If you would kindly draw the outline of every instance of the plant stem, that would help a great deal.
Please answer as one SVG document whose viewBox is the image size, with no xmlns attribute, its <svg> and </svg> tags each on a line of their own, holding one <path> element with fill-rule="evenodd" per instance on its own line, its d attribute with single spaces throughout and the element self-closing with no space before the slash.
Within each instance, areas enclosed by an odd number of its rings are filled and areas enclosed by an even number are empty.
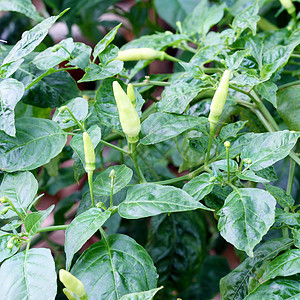
<svg viewBox="0 0 300 300">
<path fill-rule="evenodd" d="M 93 190 L 93 171 L 89 171 L 87 172 L 88 176 L 88 181 L 90 193 L 91 199 L 92 207 L 95 207 L 94 197 Z"/>
<path fill-rule="evenodd" d="M 82 125 L 76 118 L 69 108 L 70 107 L 65 106 L 66 110 L 68 111 L 71 116 L 73 120 L 78 126 L 82 132 L 85 132 L 85 129 Z"/>
<path fill-rule="evenodd" d="M 300 84 L 300 80 L 296 80 L 298 81 L 293 81 L 279 86 L 278 89 L 279 90 L 292 86 Z"/>
<path fill-rule="evenodd" d="M 137 156 L 137 143 L 130 143 L 131 147 L 131 157 L 138 175 L 140 183 L 145 183 L 146 181 L 143 174 L 142 173 L 138 165 Z"/>
<path fill-rule="evenodd" d="M 168 61 L 179 62 L 183 62 L 183 61 L 175 57 L 171 56 L 166 53 L 165 52 L 164 59 L 170 60 Z"/>
<path fill-rule="evenodd" d="M 230 159 L 229 152 L 229 147 L 226 147 L 226 152 L 227 166 L 227 181 L 230 182 L 230 172 L 229 157 Z"/>
<path fill-rule="evenodd" d="M 300 54 L 291 54 L 290 57 L 296 58 L 300 58 Z"/>
<path fill-rule="evenodd" d="M 132 86 L 137 87 L 141 87 L 150 85 L 163 86 L 168 86 L 172 84 L 170 82 L 158 81 L 145 80 L 144 82 L 138 83 L 133 83 Z"/>
<path fill-rule="evenodd" d="M 104 145 L 119 151 L 125 154 L 129 155 L 130 153 L 127 151 L 113 144 L 107 142 L 103 140 L 101 140 L 100 143 L 102 143 Z"/>
<path fill-rule="evenodd" d="M 143 122 L 148 116 L 154 112 L 155 112 L 156 103 L 151 104 L 145 111 L 144 111 L 142 116 L 141 118 L 141 122 Z"/>
<path fill-rule="evenodd" d="M 286 191 L 287 195 L 291 195 L 292 193 L 292 189 L 293 183 L 295 172 L 295 168 L 296 164 L 294 160 L 292 159 L 290 159 L 290 163 L 289 174 L 287 187 Z"/>
<path fill-rule="evenodd" d="M 110 200 L 110 207 L 113 207 L 113 195 L 114 181 L 115 176 L 111 176 L 111 185 Z"/>
<path fill-rule="evenodd" d="M 39 228 L 37 232 L 39 233 L 40 232 L 47 232 L 52 231 L 65 230 L 67 229 L 69 225 L 56 225 L 54 226 L 50 226 Z"/>
<path fill-rule="evenodd" d="M 208 145 L 206 158 L 205 161 L 205 166 L 209 165 L 208 164 L 208 162 L 210 158 L 210 154 L 213 138 L 215 134 L 215 124 L 211 122 L 210 121 L 210 125 L 209 140 Z"/>
</svg>

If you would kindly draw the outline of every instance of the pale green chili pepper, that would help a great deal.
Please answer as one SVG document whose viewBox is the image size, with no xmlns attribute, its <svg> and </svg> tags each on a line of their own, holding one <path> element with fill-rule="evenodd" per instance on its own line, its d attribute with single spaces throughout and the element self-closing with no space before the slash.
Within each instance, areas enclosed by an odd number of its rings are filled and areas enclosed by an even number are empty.
<svg viewBox="0 0 300 300">
<path fill-rule="evenodd" d="M 291 0 L 280 0 L 280 1 L 282 5 L 287 11 L 290 15 L 293 15 L 296 11 L 296 9 L 294 5 Z"/>
<path fill-rule="evenodd" d="M 118 52 L 117 60 L 126 61 L 146 60 L 156 60 L 156 59 L 160 60 L 164 60 L 165 58 L 165 54 L 163 51 L 159 51 L 149 48 L 134 48 L 132 49 L 122 50 Z"/>
<path fill-rule="evenodd" d="M 93 145 L 91 140 L 90 137 L 87 132 L 84 132 L 83 135 L 83 140 L 85 157 L 86 169 L 87 172 L 93 172 L 95 169 L 95 153 Z"/>
</svg>

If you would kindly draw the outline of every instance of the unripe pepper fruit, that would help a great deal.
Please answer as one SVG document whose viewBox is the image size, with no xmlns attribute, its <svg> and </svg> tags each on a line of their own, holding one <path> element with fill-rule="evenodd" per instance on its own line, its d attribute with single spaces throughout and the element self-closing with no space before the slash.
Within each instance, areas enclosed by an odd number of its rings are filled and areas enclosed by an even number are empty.
<svg viewBox="0 0 300 300">
<path fill-rule="evenodd" d="M 149 48 L 134 48 L 132 49 L 122 50 L 118 52 L 118 56 L 117 56 L 116 60 L 127 61 L 146 60 L 156 60 L 154 59 L 164 60 L 165 58 L 165 54 L 163 51 L 159 51 Z"/>
<path fill-rule="evenodd" d="M 95 153 L 93 145 L 91 140 L 90 137 L 87 132 L 84 132 L 83 135 L 83 140 L 85 157 L 86 169 L 87 172 L 96 170 L 95 169 Z"/>
</svg>

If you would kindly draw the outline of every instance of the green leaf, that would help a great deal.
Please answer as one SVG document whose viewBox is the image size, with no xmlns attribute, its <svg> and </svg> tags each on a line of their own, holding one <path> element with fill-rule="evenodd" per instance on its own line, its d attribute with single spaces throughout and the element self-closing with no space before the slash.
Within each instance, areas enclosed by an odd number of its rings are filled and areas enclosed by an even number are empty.
<svg viewBox="0 0 300 300">
<path fill-rule="evenodd" d="M 293 226 L 300 226 L 300 213 L 293 213 L 287 212 L 280 208 L 276 207 L 276 211 L 275 222 L 278 223 L 282 223 L 286 225 Z M 283 226 L 280 224 L 279 224 L 279 225 Z"/>
<path fill-rule="evenodd" d="M 202 173 L 202 174 L 194 178 L 183 186 L 183 190 L 192 196 L 196 201 L 200 201 L 201 200 L 208 194 L 212 191 L 214 184 L 214 183 L 209 181 L 211 177 L 211 175 L 207 173 Z"/>
<path fill-rule="evenodd" d="M 299 99 L 300 89 L 300 85 L 294 85 L 296 86 L 287 87 L 289 88 L 280 89 L 277 94 L 277 110 L 280 116 L 284 121 L 290 130 L 300 131 L 300 103 Z"/>
<path fill-rule="evenodd" d="M 140 143 L 146 145 L 158 143 L 167 140 L 176 136 L 183 132 L 193 128 L 207 122 L 207 119 L 203 117 L 197 117 L 178 115 L 174 115 L 166 113 L 160 112 L 151 114 L 142 124 L 142 128 L 141 129 L 144 136 Z"/>
<path fill-rule="evenodd" d="M 19 246 L 18 246 L 15 244 L 13 244 L 13 246 L 11 249 L 7 248 L 7 244 L 9 241 L 14 235 L 15 234 L 8 233 L 0 230 L 0 262 L 12 256 L 19 250 Z"/>
<path fill-rule="evenodd" d="M 270 102 L 275 108 L 277 108 L 276 97 L 277 86 L 275 83 L 268 81 L 267 82 L 263 82 L 259 84 L 255 87 L 256 91 L 266 100 Z"/>
<path fill-rule="evenodd" d="M 65 134 L 55 122 L 49 120 L 33 118 L 21 118 L 16 121 L 16 137 L 14 138 L 9 136 L 4 133 L 0 132 L 0 139 L 2 142 L 2 146 L 0 150 L 0 166 L 1 170 L 8 172 L 31 170 L 35 169 L 47 163 L 61 152 L 67 140 L 66 132 Z"/>
<path fill-rule="evenodd" d="M 149 291 L 141 292 L 137 293 L 133 293 L 126 295 L 122 296 L 120 300 L 152 300 L 156 293 L 164 287 L 158 287 L 160 288 L 156 288 Z"/>
<path fill-rule="evenodd" d="M 287 195 L 285 191 L 282 189 L 278 187 L 270 185 L 265 185 L 265 186 L 267 190 L 276 200 L 282 208 L 283 208 L 287 207 L 291 209 L 295 203 L 294 199 L 293 198 L 291 195 Z"/>
<path fill-rule="evenodd" d="M 166 186 L 150 183 L 145 183 L 136 185 L 128 189 L 126 200 L 120 204 L 118 209 L 119 213 L 123 218 L 132 219 L 136 219 L 145 217 L 158 215 L 162 213 L 167 213 L 185 211 L 198 209 L 211 210 L 193 199 L 189 194 L 182 190 L 171 186 Z"/>
<path fill-rule="evenodd" d="M 23 33 L 20 41 L 13 47 L 9 53 L 5 58 L 3 62 L 3 65 L 16 61 L 32 52 L 37 46 L 41 43 L 48 33 L 48 31 L 56 21 L 60 17 L 68 10 L 64 10 L 60 15 L 50 17 L 38 24 L 30 30 Z"/>
<path fill-rule="evenodd" d="M 83 135 L 81 132 L 80 134 L 76 134 L 72 139 L 70 143 L 70 145 L 75 152 L 76 152 L 80 159 L 84 167 L 85 165 L 85 157 L 83 141 Z M 92 125 L 87 131 L 91 139 L 93 145 L 95 150 L 101 139 L 101 129 L 99 126 L 95 125 Z"/>
<path fill-rule="evenodd" d="M 15 123 L 14 110 L 16 105 L 22 97 L 24 93 L 24 87 L 22 83 L 14 79 L 10 78 L 11 79 L 6 79 L 0 82 L 0 130 L 2 130 L 6 133 L 11 136 L 15 136 Z"/>
<path fill-rule="evenodd" d="M 266 242 L 254 251 L 254 256 L 251 258 L 247 258 L 236 268 L 227 275 L 221 279 L 220 284 L 220 290 L 221 298 L 225 300 L 229 300 L 233 299 L 240 300 L 244 299 L 248 293 L 250 277 L 257 278 L 256 272 L 261 266 L 265 264 L 271 259 L 275 257 L 282 251 L 289 248 L 292 244 L 291 240 L 286 238 L 279 238 L 281 239 L 270 240 Z"/>
<path fill-rule="evenodd" d="M 192 35 L 197 33 L 201 36 L 205 36 L 211 27 L 216 24 L 222 19 L 224 11 L 224 5 L 209 5 L 209 2 L 206 0 L 201 0 L 197 6 L 193 9 L 192 13 L 187 16 L 182 24 L 183 28 L 183 32 L 188 35 Z"/>
<path fill-rule="evenodd" d="M 246 56 L 249 56 L 250 53 L 249 49 L 245 49 L 247 50 L 243 50 L 235 51 L 233 54 L 226 57 L 225 61 L 227 68 L 231 71 L 238 69 Z"/>
<path fill-rule="evenodd" d="M 20 252 L 3 263 L 0 269 L 0 278 L 1 282 L 5 282 L 0 291 L 0 299 L 40 299 L 42 294 L 43 299 L 54 299 L 56 295 L 57 291 L 56 275 L 54 262 L 49 249 L 39 248 L 41 249 L 30 249 L 26 252 Z"/>
<path fill-rule="evenodd" d="M 64 61 L 69 59 L 72 52 L 75 46 L 72 38 L 69 38 L 64 40 L 52 47 L 48 48 L 45 50 L 41 52 L 34 58 L 33 62 L 36 66 L 38 68 L 42 70 L 47 70 L 57 65 L 58 65 Z M 58 46 L 59 45 L 63 46 L 57 51 L 53 52 L 52 50 L 53 48 Z"/>
<path fill-rule="evenodd" d="M 220 142 L 224 142 L 228 139 L 237 137 L 237 135 L 244 127 L 247 122 L 240 121 L 236 121 L 238 122 L 228 124 L 223 127 L 222 128 L 218 136 L 218 138 L 222 141 Z M 230 149 L 231 151 L 231 148 Z"/>
<path fill-rule="evenodd" d="M 12 202 L 14 206 L 18 211 L 18 212 L 24 216 L 27 214 L 31 207 L 34 202 L 38 189 L 38 183 L 34 176 L 31 172 L 26 171 L 26 172 L 15 173 L 11 174 L 6 174 L 4 177 L 0 187 L 0 197 L 7 197 Z M 10 210 L 4 217 L 16 216 L 16 213 Z M 5 206 L 1 206 L 2 209 Z"/>
<path fill-rule="evenodd" d="M 265 183 L 270 181 L 266 179 L 256 175 L 253 171 L 248 169 L 241 172 L 237 172 L 236 175 L 239 179 L 243 180 L 247 180 L 255 182 L 258 182 Z"/>
<path fill-rule="evenodd" d="M 0 3 L 0 11 L 13 11 L 21 13 L 32 19 L 36 21 L 40 21 L 44 19 L 38 14 L 38 13 L 35 7 L 32 3 L 31 0 L 1 0 Z"/>
<path fill-rule="evenodd" d="M 110 32 L 106 34 L 104 38 L 99 41 L 95 47 L 93 53 L 94 61 L 100 53 L 104 51 L 107 46 L 112 42 L 116 35 L 118 31 L 118 30 L 122 24 L 121 22 L 120 24 L 119 24 L 113 28 Z"/>
<path fill-rule="evenodd" d="M 103 212 L 100 208 L 93 207 L 77 216 L 71 223 L 68 227 L 65 234 L 66 241 L 65 242 L 66 264 L 66 268 L 68 271 L 72 263 L 72 259 L 75 253 L 82 248 L 82 247 L 94 234 L 105 222 L 110 216 L 111 212 L 107 210 Z"/>
<path fill-rule="evenodd" d="M 83 121 L 86 117 L 88 113 L 88 102 L 85 98 L 78 97 L 71 100 L 64 104 L 64 105 L 68 107 L 74 116 L 78 121 Z M 66 129 L 74 126 L 78 124 L 77 123 L 71 119 L 71 115 L 67 109 L 62 113 L 57 109 L 54 114 L 52 120 L 53 118 L 53 121 L 57 122 L 62 129 Z M 66 122 L 63 121 L 66 120 Z"/>
<path fill-rule="evenodd" d="M 272 279 L 278 276 L 290 276 L 299 273 L 300 265 L 300 249 L 291 249 L 282 254 L 278 256 L 268 264 L 266 269 L 263 275 L 262 280 L 265 281 Z"/>
<path fill-rule="evenodd" d="M 295 247 L 300 248 L 300 229 L 294 229 L 296 228 L 292 229 L 292 231 L 294 242 Z"/>
<path fill-rule="evenodd" d="M 296 279 L 290 278 L 282 278 L 278 279 L 272 280 L 258 286 L 255 290 L 246 297 L 245 300 L 251 300 L 272 299 L 295 299 L 293 300 L 299 299 L 300 295 L 299 288 L 299 279 L 295 278 Z"/>
<path fill-rule="evenodd" d="M 159 275 L 159 283 L 179 292 L 183 291 L 186 287 L 190 286 L 193 277 L 199 270 L 206 253 L 206 227 L 200 212 L 185 212 L 183 213 L 174 213 L 169 216 L 165 214 L 151 218 L 151 223 L 148 241 L 146 248 L 150 254 L 157 268 Z"/>
<path fill-rule="evenodd" d="M 47 210 L 43 211 L 33 212 L 26 216 L 24 223 L 25 228 L 30 237 L 34 236 L 37 232 L 39 228 L 40 228 L 42 224 L 50 214 L 54 208 L 55 206 L 56 205 L 51 205 Z"/>
<path fill-rule="evenodd" d="M 114 60 L 105 65 L 99 64 L 101 65 L 94 64 L 94 63 L 89 65 L 85 70 L 85 74 L 84 75 L 78 82 L 86 82 L 91 81 L 102 80 L 109 77 L 112 77 L 121 72 L 123 68 L 123 61 L 118 60 Z"/>
<path fill-rule="evenodd" d="M 197 5 L 199 2 L 199 0 L 188 0 L 190 1 L 182 0 L 172 0 L 174 1 L 170 2 L 167 0 L 155 0 L 154 3 L 155 7 L 161 18 L 174 28 L 176 28 L 176 22 L 179 21 L 184 21 L 184 20 L 193 10 Z"/>
<path fill-rule="evenodd" d="M 76 262 L 71 271 L 72 274 L 82 281 L 90 300 L 103 299 L 119 300 L 125 294 L 147 291 L 156 287 L 157 281 L 157 277 L 156 270 L 149 255 L 143 247 L 138 244 L 131 238 L 127 236 L 119 234 L 104 236 L 102 240 L 89 247 L 80 257 Z"/>
<path fill-rule="evenodd" d="M 93 182 L 94 194 L 98 196 L 110 196 L 111 192 L 111 178 L 109 177 L 111 170 L 115 170 L 115 176 L 113 190 L 113 194 L 117 193 L 118 192 L 122 189 L 127 186 L 131 180 L 133 175 L 133 171 L 129 168 L 124 165 L 114 165 L 116 166 L 111 166 L 104 171 L 102 172 L 98 175 L 97 176 Z"/>
<path fill-rule="evenodd" d="M 162 99 L 158 102 L 157 107 L 157 111 L 173 113 L 180 114 L 184 112 L 187 106 L 197 95 L 201 91 L 201 87 L 207 87 L 207 83 L 197 79 L 195 79 L 188 75 L 179 78 L 170 84 L 172 85 L 165 88 L 162 94 Z"/>
<path fill-rule="evenodd" d="M 220 217 L 218 225 L 218 229 L 220 230 L 220 234 L 230 243 L 234 245 L 237 249 L 245 251 L 251 258 L 253 255 L 253 248 L 260 242 L 262 238 L 268 231 L 274 222 L 275 216 L 275 210 L 276 200 L 267 192 L 263 190 L 252 188 L 240 188 L 234 190 L 226 199 L 223 208 L 217 213 Z"/>
<path fill-rule="evenodd" d="M 296 143 L 300 135 L 299 133 L 293 133 L 289 131 L 285 130 L 276 132 L 255 134 L 255 137 L 251 140 L 249 144 L 245 146 L 241 153 L 241 159 L 247 158 L 252 160 L 252 163 L 246 166 L 255 171 L 268 167 L 272 165 L 276 162 L 286 157 L 292 149 Z"/>
<path fill-rule="evenodd" d="M 267 167 L 267 168 L 256 171 L 255 170 L 255 174 L 266 179 L 271 182 L 278 180 L 275 170 L 273 166 L 272 166 Z M 275 198 L 276 200 L 276 197 Z"/>
<path fill-rule="evenodd" d="M 81 43 L 77 42 L 79 43 L 74 43 L 74 47 L 75 46 L 72 52 L 72 57 L 73 55 L 74 59 L 70 60 L 68 64 L 66 65 L 76 66 L 82 69 L 83 71 L 89 65 L 91 53 L 92 51 L 91 47 L 83 43 Z"/>
</svg>

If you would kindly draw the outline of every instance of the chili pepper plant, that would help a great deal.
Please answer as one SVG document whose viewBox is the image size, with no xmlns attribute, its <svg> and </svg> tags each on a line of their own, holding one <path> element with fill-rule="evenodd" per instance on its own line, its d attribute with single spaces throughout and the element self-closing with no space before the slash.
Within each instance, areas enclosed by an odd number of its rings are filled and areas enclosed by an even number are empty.
<svg viewBox="0 0 300 300">
<path fill-rule="evenodd" d="M 136 1 L 128 13 L 115 1 L 54 1 L 46 0 L 40 15 L 30 0 L 0 1 L 0 11 L 11 11 L 12 20 L 22 21 L 27 30 L 19 37 L 1 35 L 0 54 L 0 220 L 0 299 L 132 299 L 211 299 L 220 293 L 221 299 L 299 299 L 300 273 L 299 153 L 300 119 L 300 27 L 296 1 L 188 1 L 180 6 L 178 1 Z M 91 42 L 101 33 L 94 30 L 99 11 L 113 12 L 125 18 L 124 25 L 113 22 L 104 24 L 109 30 L 93 45 L 75 41 L 70 35 L 55 45 L 47 33 L 56 22 L 65 22 L 70 26 L 76 23 Z M 47 205 L 47 198 L 77 181 L 79 186 L 76 191 L 53 205 Z M 238 266 L 230 268 L 225 255 L 229 252 L 240 260 Z M 131 25 L 135 38 L 127 43 L 121 35 Z M 153 61 L 161 61 L 161 73 L 151 74 Z M 56 230 L 64 234 L 65 242 L 60 244 L 52 235 Z M 166 72 L 163 68 L 166 60 L 173 67 Z M 76 80 L 69 74 L 76 71 L 81 75 Z M 53 224 L 43 225 L 50 215 Z M 16 38 L 15 44 L 5 40 Z M 90 23 L 83 16 L 91 15 Z"/>
</svg>

